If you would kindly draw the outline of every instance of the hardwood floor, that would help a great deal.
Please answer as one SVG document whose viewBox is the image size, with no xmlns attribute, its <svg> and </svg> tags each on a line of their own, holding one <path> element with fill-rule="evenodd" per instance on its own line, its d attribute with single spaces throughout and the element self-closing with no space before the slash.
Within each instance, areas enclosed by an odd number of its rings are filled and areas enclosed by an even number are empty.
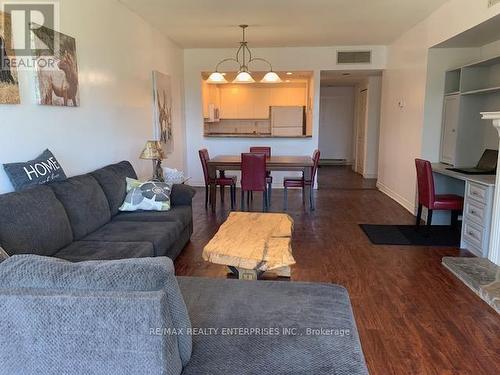
<svg viewBox="0 0 500 375">
<path fill-rule="evenodd" d="M 388 224 L 413 224 L 414 217 L 395 202 L 375 189 L 373 180 L 365 181 L 345 167 L 322 167 L 319 172 L 319 190 L 316 196 L 317 210 L 312 213 L 302 206 L 299 190 L 289 194 L 289 213 L 295 220 L 293 250 L 297 264 L 292 267 L 292 281 L 301 281 L 335 283 L 345 286 L 350 294 L 365 356 L 371 374 L 500 374 L 500 316 L 440 264 L 443 256 L 471 256 L 468 252 L 453 248 L 377 246 L 371 244 L 359 227 L 359 223 Z M 194 203 L 194 218 L 195 232 L 189 245 L 176 261 L 177 275 L 220 277 L 228 277 L 225 267 L 205 263 L 200 256 L 203 248 L 229 213 L 229 200 L 213 214 L 204 209 L 204 191 L 200 188 Z M 273 189 L 273 211 L 282 211 L 282 191 Z M 260 199 L 256 199 L 253 204 L 257 211 L 261 206 Z"/>
</svg>

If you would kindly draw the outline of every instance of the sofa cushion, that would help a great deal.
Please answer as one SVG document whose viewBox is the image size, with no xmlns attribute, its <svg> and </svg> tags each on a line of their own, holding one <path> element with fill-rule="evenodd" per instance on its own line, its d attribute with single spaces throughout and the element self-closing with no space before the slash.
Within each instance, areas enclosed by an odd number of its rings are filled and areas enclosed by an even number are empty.
<svg viewBox="0 0 500 375">
<path fill-rule="evenodd" d="M 72 227 L 75 240 L 79 240 L 109 222 L 111 218 L 109 206 L 107 199 L 97 180 L 89 174 L 74 177 L 62 182 L 56 182 L 49 185 L 54 191 L 57 197 L 63 204 L 67 213 Z"/>
<path fill-rule="evenodd" d="M 0 242 L 3 248 L 11 255 L 23 253 L 31 253 L 50 256 L 73 241 L 73 236 L 69 220 L 63 205 L 56 197 L 53 191 L 47 186 L 38 186 L 24 191 L 0 195 Z"/>
<path fill-rule="evenodd" d="M 96 178 L 107 197 L 112 217 L 119 212 L 119 208 L 122 204 L 126 196 L 126 178 L 137 179 L 137 175 L 132 166 L 128 161 L 122 161 L 122 162 L 104 167 L 91 173 Z"/>
<path fill-rule="evenodd" d="M 13 256 L 5 261 L 0 268 L 0 290 L 19 289 L 30 289 L 50 291 L 60 290 L 65 292 L 74 293 L 78 291 L 89 291 L 97 294 L 101 291 L 110 294 L 114 292 L 150 292 L 162 290 L 166 292 L 168 311 L 174 328 L 184 331 L 191 327 L 190 319 L 175 276 L 175 271 L 172 261 L 168 258 L 148 258 L 107 261 L 93 261 L 77 263 L 68 262 L 60 259 L 27 255 Z M 180 357 L 183 365 L 187 364 L 190 358 L 192 345 L 191 335 L 176 335 Z M 96 314 L 96 311 L 85 310 L 84 315 Z M 143 336 L 147 336 L 151 332 L 144 332 Z M 167 353 L 157 353 L 158 357 Z M 149 327 L 162 329 L 166 327 Z M 157 310 L 163 307 L 157 305 Z M 63 331 L 60 335 L 65 336 Z M 64 304 L 62 298 L 60 302 Z"/>
<path fill-rule="evenodd" d="M 124 212 L 120 213 L 113 218 L 113 221 L 128 221 L 151 222 L 176 221 L 180 222 L 184 227 L 188 226 L 192 219 L 192 206 L 176 206 L 172 207 L 170 211 L 146 211 Z"/>
<path fill-rule="evenodd" d="M 107 224 L 95 232 L 89 235 L 82 240 L 87 241 L 123 242 L 152 242 L 155 251 L 154 256 L 162 256 L 166 254 L 168 249 L 174 244 L 181 233 L 183 228 L 180 222 L 133 222 L 112 222 Z"/>
<path fill-rule="evenodd" d="M 53 181 L 62 181 L 67 179 L 66 175 L 59 163 L 50 150 L 47 149 L 40 155 L 36 159 L 25 162 L 23 162 L 4 164 L 4 169 L 16 191 L 20 191 L 34 185 L 41 185 Z"/>
<path fill-rule="evenodd" d="M 132 258 L 154 257 L 154 250 L 152 242 L 108 242 L 86 241 L 77 241 L 56 253 L 54 257 L 74 262 L 97 260 L 115 260 Z"/>
<path fill-rule="evenodd" d="M 219 329 L 209 335 L 193 335 L 193 350 L 191 359 L 182 375 L 201 374 L 234 374 L 236 369 L 238 374 L 325 374 L 368 375 L 347 291 L 342 287 L 331 284 L 292 283 L 257 281 L 249 281 L 179 277 L 179 283 L 194 328 Z M 261 333 L 254 329 L 262 329 Z"/>
</svg>

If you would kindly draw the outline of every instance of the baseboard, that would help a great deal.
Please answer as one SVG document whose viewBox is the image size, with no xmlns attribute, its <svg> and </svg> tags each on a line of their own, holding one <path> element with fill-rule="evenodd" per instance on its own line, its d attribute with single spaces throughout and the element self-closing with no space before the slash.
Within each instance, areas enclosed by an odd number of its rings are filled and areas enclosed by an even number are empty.
<svg viewBox="0 0 500 375">
<path fill-rule="evenodd" d="M 377 182 L 377 188 L 383 193 L 395 201 L 403 207 L 413 215 L 416 215 L 415 204 L 410 202 L 405 198 L 400 195 L 389 188 L 382 183 L 381 182 Z"/>
<path fill-rule="evenodd" d="M 366 179 L 374 179 L 378 178 L 378 174 L 363 174 L 363 178 Z"/>
</svg>

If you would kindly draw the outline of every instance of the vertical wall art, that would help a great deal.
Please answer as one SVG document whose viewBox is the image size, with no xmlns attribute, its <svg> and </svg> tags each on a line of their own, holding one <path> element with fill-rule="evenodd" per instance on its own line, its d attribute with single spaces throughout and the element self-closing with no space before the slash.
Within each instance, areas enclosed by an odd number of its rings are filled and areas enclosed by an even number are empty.
<svg viewBox="0 0 500 375">
<path fill-rule="evenodd" d="M 0 104 L 20 104 L 20 98 L 17 69 L 12 64 L 13 59 L 15 58 L 15 54 L 12 48 L 12 26 L 10 14 L 5 13 L 0 11 Z"/>
<path fill-rule="evenodd" d="M 153 109 L 154 117 L 155 135 L 159 141 L 163 144 L 166 152 L 172 152 L 173 148 L 173 139 L 172 106 L 172 99 L 171 76 L 155 71 L 153 73 L 153 85 L 154 105 Z"/>
<path fill-rule="evenodd" d="M 33 29 L 35 46 L 37 55 L 37 75 L 36 79 L 37 91 L 37 99 L 39 104 L 46 105 L 75 107 L 80 106 L 78 70 L 76 48 L 76 42 L 74 38 L 64 34 L 57 32 L 46 27 L 40 26 Z"/>
</svg>

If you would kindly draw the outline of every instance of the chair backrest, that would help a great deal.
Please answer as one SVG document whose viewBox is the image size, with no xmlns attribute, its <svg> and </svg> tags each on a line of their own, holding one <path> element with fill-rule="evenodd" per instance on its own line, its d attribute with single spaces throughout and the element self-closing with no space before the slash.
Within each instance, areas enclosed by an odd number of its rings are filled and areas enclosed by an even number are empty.
<svg viewBox="0 0 500 375">
<path fill-rule="evenodd" d="M 204 176 L 205 184 L 208 185 L 209 183 L 208 165 L 208 161 L 210 160 L 209 154 L 207 149 L 201 149 L 203 150 L 199 150 L 200 161 L 201 161 Z"/>
<path fill-rule="evenodd" d="M 244 191 L 265 191 L 266 187 L 266 155 L 263 153 L 241 153 L 241 186 Z"/>
<path fill-rule="evenodd" d="M 271 156 L 271 147 L 261 146 L 257 146 L 253 147 L 250 147 L 250 153 L 264 153 L 266 156 L 266 158 L 270 158 Z"/>
<path fill-rule="evenodd" d="M 434 181 L 431 163 L 429 161 L 420 159 L 415 159 L 416 171 L 417 171 L 418 193 L 418 202 L 426 207 L 430 207 L 434 204 L 435 198 L 435 190 Z"/>
<path fill-rule="evenodd" d="M 314 184 L 315 179 L 317 172 L 319 164 L 320 156 L 321 154 L 319 150 L 317 149 L 316 149 L 313 154 L 312 158 L 313 162 L 313 165 L 311 173 L 311 183 Z"/>
</svg>

